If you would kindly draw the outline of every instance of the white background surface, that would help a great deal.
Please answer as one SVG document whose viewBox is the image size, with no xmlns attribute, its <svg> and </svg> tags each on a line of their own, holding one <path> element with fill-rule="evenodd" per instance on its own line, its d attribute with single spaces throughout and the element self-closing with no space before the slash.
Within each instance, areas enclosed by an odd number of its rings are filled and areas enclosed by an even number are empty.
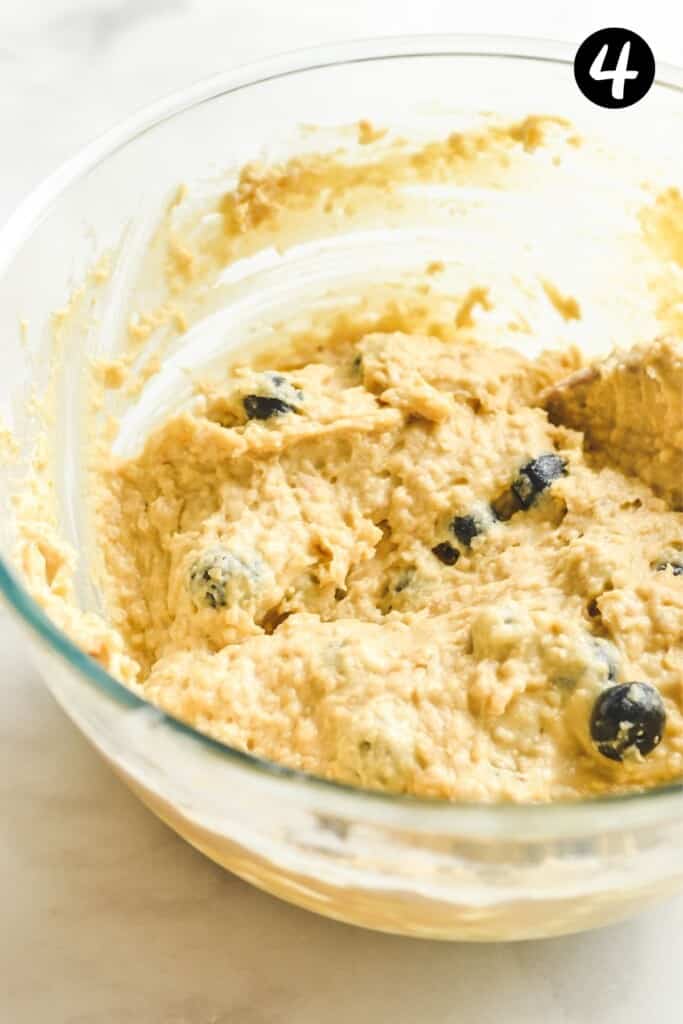
<svg viewBox="0 0 683 1024">
<path fill-rule="evenodd" d="M 0 882 L 3 900 L 0 933 L 0 1021 L 9 1024 L 328 1024 L 376 1022 L 402 1024 L 571 1024 L 681 1020 L 683 897 L 626 924 L 599 932 L 546 942 L 488 946 L 442 945 L 375 935 L 328 922 L 273 900 L 223 872 L 179 840 L 128 794 L 61 714 L 26 661 L 12 623 L 0 611 Z M 622 23 L 646 36 L 658 59 L 683 64 L 683 16 L 671 0 L 601 1 L 461 0 L 147 0 L 0 0 L 0 219 L 42 177 L 79 146 L 143 104 L 207 74 L 281 50 L 365 35 L 444 31 L 513 33 L 579 41 L 598 27 Z"/>
</svg>

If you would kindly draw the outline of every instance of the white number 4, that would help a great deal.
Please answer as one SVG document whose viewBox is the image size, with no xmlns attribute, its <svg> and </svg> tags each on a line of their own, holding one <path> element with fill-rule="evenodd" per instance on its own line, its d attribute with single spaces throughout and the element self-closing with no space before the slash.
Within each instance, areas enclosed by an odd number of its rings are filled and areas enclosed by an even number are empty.
<svg viewBox="0 0 683 1024">
<path fill-rule="evenodd" d="M 621 49 L 616 66 L 613 70 L 605 69 L 605 61 L 608 51 L 608 43 L 604 44 L 595 58 L 589 70 L 590 77 L 597 81 L 612 80 L 612 87 L 611 92 L 614 99 L 620 100 L 624 99 L 624 86 L 627 79 L 632 80 L 638 77 L 639 72 L 628 68 L 631 42 L 626 40 Z"/>
</svg>

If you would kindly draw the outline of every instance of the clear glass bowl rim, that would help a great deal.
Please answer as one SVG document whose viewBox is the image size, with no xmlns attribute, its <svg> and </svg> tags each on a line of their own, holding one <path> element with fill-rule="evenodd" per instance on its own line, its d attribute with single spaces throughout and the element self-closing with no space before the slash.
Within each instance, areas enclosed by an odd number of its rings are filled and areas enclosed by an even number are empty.
<svg viewBox="0 0 683 1024">
<path fill-rule="evenodd" d="M 164 121 L 208 100 L 282 77 L 343 65 L 404 58 L 473 57 L 572 65 L 576 45 L 553 40 L 488 34 L 428 34 L 411 36 L 376 37 L 295 50 L 212 75 L 143 108 L 89 144 L 64 163 L 23 199 L 0 230 L 0 277 L 61 194 L 121 148 Z M 362 810 L 362 817 L 390 822 L 395 826 L 420 832 L 437 828 L 445 831 L 531 835 L 542 838 L 677 817 L 683 812 L 683 782 L 639 792 L 548 804 L 494 803 L 461 803 L 365 790 L 312 775 L 258 757 L 211 738 L 164 713 L 158 712 L 167 725 L 249 772 L 261 773 L 283 785 L 310 788 L 333 803 L 336 811 L 352 817 Z M 72 641 L 45 614 L 0 555 L 0 594 L 12 611 L 34 635 L 87 682 L 125 708 L 153 707 L 122 685 Z M 657 87 L 683 93 L 683 68 L 658 61 L 655 82 Z"/>
</svg>

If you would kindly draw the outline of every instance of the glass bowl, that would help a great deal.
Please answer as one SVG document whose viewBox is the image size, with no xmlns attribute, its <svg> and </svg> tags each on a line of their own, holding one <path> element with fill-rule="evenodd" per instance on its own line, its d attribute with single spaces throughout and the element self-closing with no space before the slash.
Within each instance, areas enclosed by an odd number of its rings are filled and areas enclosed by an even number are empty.
<svg viewBox="0 0 683 1024">
<path fill-rule="evenodd" d="M 102 252 L 147 218 L 151 198 L 164 197 L 172 186 L 254 155 L 273 136 L 283 137 L 299 123 L 338 124 L 369 118 L 380 124 L 410 110 L 415 118 L 426 117 L 446 99 L 472 110 L 562 113 L 609 136 L 618 130 L 637 144 L 643 132 L 663 144 L 681 136 L 683 72 L 662 66 L 650 95 L 637 107 L 618 112 L 591 108 L 574 86 L 571 49 L 551 42 L 493 37 L 428 36 L 359 42 L 287 55 L 210 78 L 141 112 L 81 152 L 26 199 L 0 233 L 0 326 L 5 340 L 0 354 L 2 414 L 22 444 L 19 463 L 3 466 L 0 589 L 27 637 L 27 648 L 56 699 L 101 754 L 149 807 L 193 845 L 244 879 L 288 901 L 347 922 L 405 935 L 458 940 L 524 939 L 576 931 L 617 920 L 683 882 L 683 786 L 675 785 L 638 795 L 550 805 L 481 805 L 445 803 L 362 791 L 310 777 L 214 742 L 142 701 L 117 682 L 54 626 L 30 596 L 11 565 L 15 531 L 10 493 L 27 462 L 37 427 L 24 399 L 45 389 L 50 372 L 51 318 Z M 70 339 L 55 387 L 56 495 L 61 529 L 77 549 L 84 550 L 79 484 L 83 427 L 78 415 L 80 370 L 97 345 L 99 329 Z M 96 607 L 85 567 L 77 591 L 83 605 Z"/>
</svg>

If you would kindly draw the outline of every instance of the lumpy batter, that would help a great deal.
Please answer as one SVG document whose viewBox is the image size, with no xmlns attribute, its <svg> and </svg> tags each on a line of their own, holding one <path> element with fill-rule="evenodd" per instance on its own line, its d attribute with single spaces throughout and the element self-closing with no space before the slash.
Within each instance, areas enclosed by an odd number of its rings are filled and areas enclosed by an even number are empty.
<svg viewBox="0 0 683 1024">
<path fill-rule="evenodd" d="M 451 798 L 546 800 L 614 788 L 631 780 L 652 784 L 680 770 L 683 601 L 683 529 L 682 518 L 634 476 L 626 476 L 597 450 L 586 453 L 581 433 L 550 422 L 538 396 L 572 364 L 572 354 L 530 361 L 509 350 L 492 350 L 471 338 L 449 340 L 399 333 L 370 333 L 353 342 L 260 354 L 258 370 L 246 364 L 231 371 L 222 389 L 157 428 L 139 455 L 113 468 L 105 518 L 107 563 L 129 651 L 139 664 L 145 694 L 162 707 L 229 743 L 294 767 L 362 786 Z M 666 729 L 655 713 L 654 735 L 599 750 L 590 731 L 590 717 L 599 694 L 633 681 L 652 684 L 665 700 Z M 661 359 L 681 352 L 669 345 Z"/>
<path fill-rule="evenodd" d="M 165 710 L 231 745 L 298 769 L 359 786 L 451 799 L 548 801 L 654 785 L 683 775 L 683 518 L 682 346 L 673 328 L 680 326 L 679 194 L 670 189 L 649 205 L 628 207 L 620 255 L 587 266 L 581 303 L 541 275 L 484 270 L 468 277 L 446 316 L 429 283 L 446 269 L 435 259 L 407 302 L 388 300 L 381 315 L 348 312 L 292 330 L 237 357 L 184 407 L 160 421 L 134 453 L 121 456 L 97 447 L 91 497 L 108 621 L 73 608 L 65 549 L 27 517 L 22 558 L 25 574 L 48 611 L 109 670 Z M 537 179 L 559 217 L 580 141 L 560 120 L 530 118 L 510 126 L 454 135 L 408 156 L 392 144 L 376 163 L 342 167 L 335 156 L 302 158 L 274 171 L 244 170 L 236 188 L 183 223 L 173 203 L 151 251 L 167 278 L 164 302 L 130 318 L 131 355 L 98 371 L 116 389 L 155 331 L 187 329 L 225 267 L 286 235 L 304 242 L 313 218 L 360 218 L 358 192 L 382 195 L 387 223 L 399 208 L 389 182 L 458 182 L 463 221 L 481 215 L 483 250 L 505 254 L 504 219 L 518 209 L 510 236 L 526 231 Z M 586 333 L 614 321 L 629 344 L 655 321 L 670 328 L 661 340 L 589 365 L 571 342 L 571 324 Z M 476 211 L 485 187 L 499 192 L 490 214 Z M 162 346 L 140 371 L 145 381 L 162 362 Z M 541 246 L 544 270 L 551 266 L 552 231 Z M 590 249 L 590 216 L 575 235 Z M 627 253 L 636 243 L 649 253 L 641 265 Z M 384 136 L 360 131 L 364 150 Z M 610 291 L 609 267 L 622 290 Z M 476 229 L 468 252 L 476 263 Z"/>
</svg>

